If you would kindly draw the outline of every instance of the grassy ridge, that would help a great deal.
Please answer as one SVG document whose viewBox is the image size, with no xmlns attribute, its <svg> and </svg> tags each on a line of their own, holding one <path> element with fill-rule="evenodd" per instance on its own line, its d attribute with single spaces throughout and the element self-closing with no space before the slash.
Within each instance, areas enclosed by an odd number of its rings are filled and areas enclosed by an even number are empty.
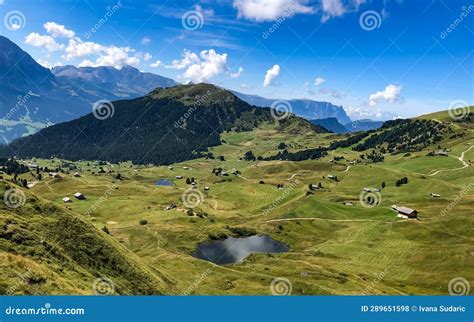
<svg viewBox="0 0 474 322">
<path fill-rule="evenodd" d="M 94 292 L 93 285 L 96 279 L 105 277 L 111 280 L 116 294 L 162 294 L 167 284 L 158 271 L 154 271 L 139 261 L 137 257 L 103 232 L 98 230 L 75 214 L 44 201 L 27 192 L 25 205 L 17 209 L 8 209 L 3 202 L 0 207 L 0 256 L 2 260 L 2 278 L 0 282 L 0 294 L 90 294 Z M 4 192 L 7 188 L 6 182 L 0 182 L 0 191 Z"/>
</svg>

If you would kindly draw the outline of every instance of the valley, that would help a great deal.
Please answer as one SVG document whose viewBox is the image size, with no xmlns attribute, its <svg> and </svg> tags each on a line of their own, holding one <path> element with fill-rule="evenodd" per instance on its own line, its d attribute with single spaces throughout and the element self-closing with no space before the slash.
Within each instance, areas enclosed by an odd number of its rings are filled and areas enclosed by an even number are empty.
<svg viewBox="0 0 474 322">
<path fill-rule="evenodd" d="M 93 294 L 92 284 L 97 277 L 106 276 L 114 285 L 112 294 L 139 294 L 143 293 L 232 295 L 237 294 L 270 294 L 270 285 L 276 277 L 290 280 L 293 295 L 336 295 L 383 294 L 398 295 L 447 294 L 448 281 L 457 276 L 473 279 L 474 273 L 472 208 L 474 203 L 473 190 L 474 128 L 470 117 L 453 123 L 446 111 L 382 127 L 360 140 L 350 141 L 355 135 L 329 133 L 292 117 L 276 122 L 262 114 L 259 120 L 244 130 L 236 131 L 235 123 L 227 123 L 230 128 L 217 134 L 220 143 L 208 145 L 207 150 L 187 160 L 162 164 L 138 163 L 125 160 L 113 162 L 52 157 L 34 158 L 31 151 L 19 158 L 20 163 L 36 165 L 43 177 L 38 181 L 35 171 L 19 174 L 17 178 L 36 183 L 28 190 L 11 182 L 12 176 L 3 173 L 2 187 L 7 190 L 7 185 L 25 192 L 25 206 L 15 209 L 0 208 L 0 219 L 4 228 L 0 233 L 0 255 L 8 259 L 8 279 L 0 284 L 3 289 L 17 276 L 41 266 L 36 294 Z M 82 274 L 71 273 L 69 283 L 59 278 L 62 258 L 45 259 L 17 244 L 26 232 L 12 223 L 28 221 L 28 209 L 38 202 L 46 206 L 40 213 L 50 217 L 50 208 L 82 221 L 84 227 L 94 227 L 94 232 L 140 268 L 139 281 L 150 281 L 127 286 L 126 270 L 114 271 L 106 264 L 96 267 L 83 266 Z M 198 244 L 208 241 L 265 234 L 288 247 L 288 252 L 269 254 L 253 254 L 234 264 L 219 265 L 194 257 Z M 437 134 L 418 141 L 415 133 L 391 146 L 390 133 L 397 133 L 398 126 L 405 131 L 413 126 L 432 126 L 423 119 L 443 126 L 427 130 Z M 391 205 L 410 207 L 418 212 L 417 219 L 399 218 Z M 67 239 L 76 243 L 75 247 L 88 247 L 87 238 L 78 240 L 73 227 L 66 227 Z M 285 161 L 274 157 L 284 149 L 288 156 L 297 155 L 299 161 Z M 360 158 L 373 150 L 384 155 L 373 159 Z M 304 152 L 322 148 L 327 154 L 317 156 Z M 29 236 L 33 244 L 51 237 Z M 172 185 L 156 186 L 157 180 L 166 180 Z M 73 197 L 78 191 L 86 197 L 82 200 Z M 14 294 L 24 294 L 25 288 L 19 288 Z M 437 155 L 437 151 L 446 151 L 447 156 Z M 363 142 L 370 150 L 360 150 Z M 72 202 L 64 203 L 63 197 L 69 197 Z M 397 184 L 404 177 L 408 183 Z M 151 283 L 156 289 L 145 288 Z M 73 261 L 85 261 L 72 256 Z"/>
</svg>

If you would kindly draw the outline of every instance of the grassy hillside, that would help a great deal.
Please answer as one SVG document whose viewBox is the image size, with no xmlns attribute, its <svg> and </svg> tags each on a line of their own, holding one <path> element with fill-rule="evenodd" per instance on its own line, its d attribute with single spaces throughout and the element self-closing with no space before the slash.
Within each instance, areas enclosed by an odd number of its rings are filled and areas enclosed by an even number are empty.
<svg viewBox="0 0 474 322">
<path fill-rule="evenodd" d="M 1 194 L 12 195 L 11 189 L 16 189 L 15 194 L 25 201 L 24 205 L 15 209 L 7 207 L 5 203 L 0 203 L 0 252 L 2 277 L 0 281 L 0 294 L 93 294 L 100 291 L 100 285 L 105 288 L 105 293 L 116 294 L 162 294 L 171 287 L 170 281 L 158 271 L 140 262 L 136 256 L 104 232 L 100 231 L 76 214 L 63 207 L 58 207 L 28 192 L 24 194 L 18 191 L 25 191 L 17 186 L 0 181 Z"/>
<path fill-rule="evenodd" d="M 470 120 L 456 121 L 446 118 L 440 140 L 418 145 L 407 153 L 385 153 L 382 163 L 360 158 L 366 152 L 352 149 L 370 136 L 382 133 L 388 129 L 380 129 L 351 144 L 327 150 L 327 155 L 317 160 L 290 161 L 274 160 L 245 161 L 244 156 L 249 150 L 256 156 L 268 157 L 276 155 L 284 145 L 289 154 L 320 147 L 329 147 L 331 142 L 347 140 L 348 136 L 304 130 L 290 127 L 281 128 L 275 123 L 263 123 L 251 131 L 245 132 L 230 131 L 219 134 L 223 144 L 209 148 L 214 158 L 202 158 L 173 164 L 173 167 L 133 165 L 129 162 L 106 165 L 88 161 L 74 162 L 75 170 L 59 159 L 25 160 L 50 169 L 62 168 L 61 178 L 53 178 L 46 175 L 38 183 L 30 173 L 19 175 L 34 184 L 29 190 L 47 201 L 62 213 L 69 208 L 67 213 L 88 222 L 87 227 L 96 226 L 95 234 L 117 246 L 123 252 L 131 253 L 152 276 L 170 282 L 159 289 L 169 294 L 270 294 L 270 284 L 275 277 L 290 279 L 293 294 L 448 294 L 448 282 L 457 276 L 474 281 L 473 228 L 472 208 L 474 204 L 473 185 L 474 136 Z M 253 254 L 241 263 L 220 266 L 192 257 L 197 244 L 216 236 L 234 236 L 239 229 L 268 235 L 288 245 L 291 252 L 278 254 Z M 182 200 L 191 187 L 185 178 L 194 178 L 202 198 L 192 210 Z M 394 203 L 419 210 L 419 220 L 401 219 L 390 209 Z M 360 201 L 366 187 L 380 189 L 375 206 Z M 61 199 L 78 191 L 84 193 L 87 199 L 64 204 Z M 160 179 L 173 181 L 173 186 L 157 186 L 153 183 Z M 212 171 L 218 168 L 229 171 L 229 176 L 217 175 Z M 309 184 L 319 184 L 323 187 L 309 194 Z M 447 156 L 430 155 L 430 151 L 446 150 Z M 396 182 L 405 176 L 409 183 L 397 186 Z M 107 235 L 99 231 L 104 225 L 111 233 Z M 8 269 L 12 276 L 17 266 L 12 264 Z M 389 143 L 374 146 L 378 152 Z M 422 117 L 436 122 L 437 117 Z M 337 176 L 337 180 L 328 179 L 328 175 Z M 437 198 L 430 197 L 431 193 L 440 194 Z M 127 291 L 134 295 L 131 285 Z M 72 175 L 80 171 L 80 178 Z M 41 289 L 47 294 L 52 289 Z M 122 180 L 115 179 L 119 172 Z M 167 210 L 171 204 L 177 207 Z"/>
</svg>

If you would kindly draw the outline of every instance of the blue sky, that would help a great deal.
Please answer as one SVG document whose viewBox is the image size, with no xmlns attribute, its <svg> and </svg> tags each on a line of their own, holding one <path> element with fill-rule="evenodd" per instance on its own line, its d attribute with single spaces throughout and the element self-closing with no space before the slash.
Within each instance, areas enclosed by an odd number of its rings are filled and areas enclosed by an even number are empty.
<svg viewBox="0 0 474 322">
<path fill-rule="evenodd" d="M 0 11 L 3 22 L 1 33 L 19 45 L 43 65 L 50 66 L 57 64 L 83 66 L 111 65 L 117 67 L 130 64 L 142 70 L 173 78 L 178 81 L 210 82 L 238 91 L 274 98 L 307 98 L 341 104 L 352 118 L 380 118 L 394 116 L 412 116 L 443 109 L 460 100 L 472 104 L 474 100 L 474 5 L 468 1 L 449 0 L 373 0 L 275 0 L 113 1 L 0 0 Z"/>
</svg>

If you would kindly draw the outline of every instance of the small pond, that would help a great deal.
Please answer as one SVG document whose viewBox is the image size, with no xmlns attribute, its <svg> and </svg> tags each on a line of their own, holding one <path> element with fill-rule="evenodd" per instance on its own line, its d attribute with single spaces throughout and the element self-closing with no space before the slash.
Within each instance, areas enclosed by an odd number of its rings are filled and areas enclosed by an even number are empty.
<svg viewBox="0 0 474 322">
<path fill-rule="evenodd" d="M 258 253 L 279 253 L 288 252 L 289 250 L 288 246 L 280 242 L 273 239 L 267 235 L 263 235 L 259 236 L 253 236 L 242 238 L 229 237 L 224 240 L 212 241 L 207 241 L 198 245 L 194 257 L 212 262 L 216 264 L 221 265 L 240 262 L 251 254 Z"/>
<path fill-rule="evenodd" d="M 171 181 L 166 179 L 161 179 L 157 181 L 155 181 L 155 185 L 158 186 L 172 186 L 175 184 Z"/>
</svg>

